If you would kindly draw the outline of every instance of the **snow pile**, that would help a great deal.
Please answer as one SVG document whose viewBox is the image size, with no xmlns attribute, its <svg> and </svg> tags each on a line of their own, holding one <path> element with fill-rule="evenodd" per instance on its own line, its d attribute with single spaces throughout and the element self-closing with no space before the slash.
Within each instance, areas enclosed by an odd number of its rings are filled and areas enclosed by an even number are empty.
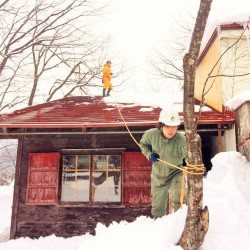
<svg viewBox="0 0 250 250">
<path fill-rule="evenodd" d="M 175 213 L 156 220 L 143 216 L 137 218 L 134 222 L 130 223 L 123 221 L 119 223 L 114 222 L 108 227 L 101 224 L 97 224 L 95 236 L 87 234 L 81 236 L 64 239 L 53 235 L 37 239 L 23 238 L 7 241 L 10 225 L 11 205 L 13 189 L 13 186 L 0 187 L 0 215 L 1 227 L 0 250 L 24 250 L 28 249 L 39 250 L 50 250 L 54 249 L 63 250 L 84 250 L 88 249 L 99 250 L 97 249 L 108 250 L 138 249 L 151 250 L 157 248 L 157 250 L 179 250 L 183 248 L 176 245 L 181 235 L 185 222 L 187 211 L 186 206 Z M 210 220 L 209 229 L 203 245 L 199 250 L 219 250 L 223 249 L 232 250 L 236 249 L 241 250 L 249 249 L 250 241 L 249 233 L 250 231 L 250 215 L 249 211 L 250 203 L 250 165 L 240 153 L 235 152 L 218 153 L 212 160 L 213 167 L 204 180 L 204 205 L 207 205 L 209 209 Z"/>
<path fill-rule="evenodd" d="M 250 90 L 246 91 L 245 91 L 238 94 L 231 99 L 226 102 L 225 105 L 226 106 L 230 109 L 235 110 L 241 105 L 245 103 L 245 102 L 250 100 Z"/>
<path fill-rule="evenodd" d="M 14 184 L 13 182 L 8 186 L 0 186 L 0 242 L 8 241 L 9 237 L 10 226 L 11 220 L 11 208 L 12 204 L 13 188 Z M 1 250 L 1 246 L 0 244 L 0 248 Z"/>
<path fill-rule="evenodd" d="M 113 222 L 113 224 L 106 228 L 103 224 L 98 224 L 96 230 L 96 236 L 82 243 L 78 249 L 79 250 L 91 249 L 114 250 L 140 249 L 149 250 L 155 249 L 157 244 L 157 249 L 182 249 L 181 247 L 175 246 L 183 230 L 186 214 L 186 208 L 178 211 L 174 214 L 154 221 L 153 219 L 141 216 L 133 223 L 129 223 L 124 221 L 119 223 Z"/>
<path fill-rule="evenodd" d="M 80 243 L 93 236 L 88 235 L 82 236 L 78 236 L 70 238 L 64 239 L 66 238 L 57 237 L 54 235 L 50 235 L 52 236 L 45 237 L 41 237 L 38 239 L 32 239 L 25 237 L 26 238 L 21 238 L 17 240 L 11 240 L 8 242 L 4 243 L 0 243 L 0 249 L 3 250 L 3 249 L 10 250 L 25 250 L 29 249 L 36 250 L 72 250 L 77 249 Z"/>
<path fill-rule="evenodd" d="M 207 177 L 204 182 L 204 204 L 207 204 L 209 208 L 210 218 L 209 230 L 207 234 L 203 245 L 202 250 L 213 249 L 221 250 L 222 249 L 249 249 L 250 241 L 249 233 L 250 231 L 250 215 L 249 211 L 250 201 L 249 197 L 250 187 L 250 164 L 239 152 L 227 152 L 218 154 L 212 159 L 213 170 L 209 172 Z"/>
</svg>

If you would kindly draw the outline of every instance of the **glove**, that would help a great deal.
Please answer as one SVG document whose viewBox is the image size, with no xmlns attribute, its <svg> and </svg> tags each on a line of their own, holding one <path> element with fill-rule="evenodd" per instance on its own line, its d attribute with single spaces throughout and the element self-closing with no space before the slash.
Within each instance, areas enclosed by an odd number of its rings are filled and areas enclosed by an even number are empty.
<svg viewBox="0 0 250 250">
<path fill-rule="evenodd" d="M 159 155 L 156 153 L 152 153 L 149 158 L 152 162 L 156 162 L 160 160 L 156 159 L 159 158 Z"/>
</svg>

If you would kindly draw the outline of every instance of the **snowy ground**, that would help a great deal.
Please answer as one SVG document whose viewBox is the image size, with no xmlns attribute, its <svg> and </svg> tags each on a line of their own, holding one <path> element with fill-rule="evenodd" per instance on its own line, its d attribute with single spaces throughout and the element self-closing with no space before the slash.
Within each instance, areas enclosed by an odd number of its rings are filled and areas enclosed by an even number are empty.
<svg viewBox="0 0 250 250">
<path fill-rule="evenodd" d="M 28 249 L 37 250 L 55 250 L 87 250 L 91 249 L 114 250 L 137 249 L 150 250 L 154 249 L 161 250 L 177 250 L 183 249 L 176 245 L 183 229 L 185 222 L 187 207 L 182 208 L 174 214 L 155 220 L 145 217 L 138 217 L 136 221 L 131 223 L 124 221 L 118 223 L 114 222 L 109 228 L 99 223 L 96 228 L 96 237 L 88 234 L 65 239 L 54 236 L 44 237 L 34 240 L 27 238 L 23 238 L 8 241 L 10 225 L 11 207 L 13 188 L 13 184 L 9 186 L 0 187 L 0 250 L 24 250 Z M 250 214 L 249 210 L 250 204 L 250 165 L 243 156 L 236 152 L 218 153 L 212 160 L 213 168 L 204 180 L 204 205 L 208 205 L 210 216 L 210 226 L 201 250 L 220 250 L 224 249 L 229 250 L 244 250 L 249 249 L 250 243 Z"/>
</svg>

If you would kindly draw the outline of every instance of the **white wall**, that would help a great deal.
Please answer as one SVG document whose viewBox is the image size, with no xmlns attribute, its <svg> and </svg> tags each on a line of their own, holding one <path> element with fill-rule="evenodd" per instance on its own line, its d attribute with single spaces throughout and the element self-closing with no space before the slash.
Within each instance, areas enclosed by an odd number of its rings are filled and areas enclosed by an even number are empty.
<svg viewBox="0 0 250 250">
<path fill-rule="evenodd" d="M 224 152 L 231 151 L 236 151 L 236 138 L 235 127 L 229 130 L 227 130 L 224 132 L 224 136 L 222 138 L 222 148 Z"/>
<path fill-rule="evenodd" d="M 250 76 L 249 71 L 250 73 L 250 49 L 248 33 L 241 34 L 244 30 L 224 30 L 220 32 L 220 50 L 221 56 L 226 50 L 226 52 L 222 57 L 222 69 L 221 69 L 223 76 L 222 80 L 223 102 L 224 103 L 229 100 L 237 94 L 246 90 L 250 90 Z M 239 41 L 239 37 L 242 35 L 242 37 Z M 232 46 L 235 42 L 236 44 Z M 230 45 L 232 47 L 229 49 Z"/>
</svg>

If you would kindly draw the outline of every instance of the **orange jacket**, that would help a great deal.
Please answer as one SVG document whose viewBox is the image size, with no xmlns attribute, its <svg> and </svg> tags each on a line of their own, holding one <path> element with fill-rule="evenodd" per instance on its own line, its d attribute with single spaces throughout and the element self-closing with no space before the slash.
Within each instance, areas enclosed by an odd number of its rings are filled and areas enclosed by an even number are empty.
<svg viewBox="0 0 250 250">
<path fill-rule="evenodd" d="M 110 68 L 108 64 L 104 64 L 103 71 L 103 78 L 109 78 L 107 79 L 111 80 L 112 74 Z"/>
<path fill-rule="evenodd" d="M 104 64 L 103 71 L 103 80 L 104 88 L 112 88 L 112 84 L 110 80 L 111 80 L 112 76 L 112 73 L 108 64 Z"/>
</svg>

